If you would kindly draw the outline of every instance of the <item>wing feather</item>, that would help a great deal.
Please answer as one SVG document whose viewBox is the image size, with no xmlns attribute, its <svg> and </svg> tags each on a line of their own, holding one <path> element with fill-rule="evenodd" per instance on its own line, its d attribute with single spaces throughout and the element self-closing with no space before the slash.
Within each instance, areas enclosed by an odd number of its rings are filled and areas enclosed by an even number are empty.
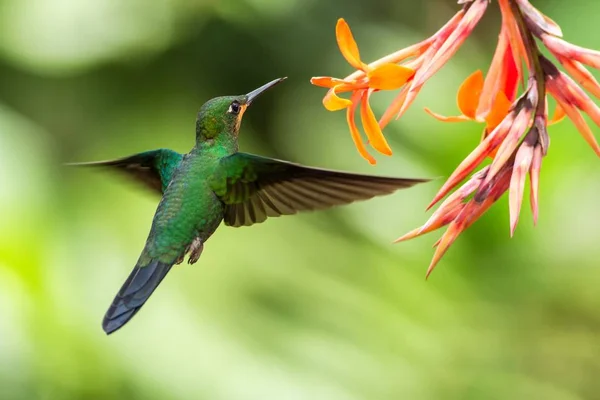
<svg viewBox="0 0 600 400">
<path fill-rule="evenodd" d="M 364 175 L 307 167 L 279 160 L 242 153 L 237 153 L 222 160 L 220 173 L 216 174 L 212 182 L 213 189 L 226 206 L 224 220 L 226 225 L 235 226 L 247 226 L 265 221 L 269 217 L 277 217 L 281 215 L 291 215 L 302 211 L 319 210 L 391 193 L 399 189 L 410 187 L 429 180 L 382 177 Z"/>
<path fill-rule="evenodd" d="M 184 155 L 168 149 L 159 149 L 136 154 L 128 157 L 105 161 L 66 164 L 70 166 L 76 166 L 97 167 L 110 168 L 123 174 L 144 185 L 153 191 L 162 195 L 169 183 L 175 171 L 179 166 Z"/>
</svg>

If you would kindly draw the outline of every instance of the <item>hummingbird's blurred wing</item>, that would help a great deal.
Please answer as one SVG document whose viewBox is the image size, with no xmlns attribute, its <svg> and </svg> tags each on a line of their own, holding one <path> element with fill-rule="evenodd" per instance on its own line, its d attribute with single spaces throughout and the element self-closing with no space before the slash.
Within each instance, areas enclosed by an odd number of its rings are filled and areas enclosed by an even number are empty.
<svg viewBox="0 0 600 400">
<path fill-rule="evenodd" d="M 300 211 L 319 210 L 391 193 L 399 189 L 410 187 L 418 183 L 427 182 L 427 179 L 412 179 L 370 176 L 308 167 L 284 161 L 243 153 L 237 153 L 223 159 L 211 182 L 211 187 L 225 205 L 224 223 L 236 227 L 263 222 L 269 217 L 294 214 Z"/>
<path fill-rule="evenodd" d="M 175 171 L 179 166 L 184 155 L 168 149 L 159 149 L 136 154 L 128 157 L 106 161 L 78 163 L 71 163 L 66 165 L 73 166 L 78 166 L 107 167 L 120 172 L 141 183 L 162 196 Z"/>
</svg>

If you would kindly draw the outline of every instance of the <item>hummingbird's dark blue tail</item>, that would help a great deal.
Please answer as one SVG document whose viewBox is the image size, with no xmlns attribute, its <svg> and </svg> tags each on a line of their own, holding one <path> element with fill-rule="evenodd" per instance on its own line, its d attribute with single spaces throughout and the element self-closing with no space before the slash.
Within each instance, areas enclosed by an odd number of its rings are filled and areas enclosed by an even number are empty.
<svg viewBox="0 0 600 400">
<path fill-rule="evenodd" d="M 148 299 L 170 270 L 174 263 L 164 263 L 154 259 L 147 265 L 141 267 L 138 263 L 129 276 L 112 303 L 104 318 L 102 326 L 104 331 L 109 334 L 119 329 L 129 321 L 135 315 Z"/>
</svg>

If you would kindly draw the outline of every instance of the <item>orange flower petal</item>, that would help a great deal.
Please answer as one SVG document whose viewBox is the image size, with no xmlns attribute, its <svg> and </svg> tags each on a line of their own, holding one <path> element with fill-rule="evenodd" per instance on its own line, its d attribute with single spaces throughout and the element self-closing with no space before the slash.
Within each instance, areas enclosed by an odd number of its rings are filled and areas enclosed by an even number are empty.
<svg viewBox="0 0 600 400">
<path fill-rule="evenodd" d="M 346 83 L 345 81 L 340 79 L 329 77 L 314 77 L 310 79 L 311 84 L 312 84 L 319 87 L 332 88 L 335 86 Z"/>
<path fill-rule="evenodd" d="M 457 96 L 457 101 L 458 107 L 463 114 L 471 119 L 475 119 L 477 107 L 479 103 L 479 99 L 484 85 L 484 78 L 481 70 L 477 70 L 466 78 L 459 88 Z"/>
<path fill-rule="evenodd" d="M 355 68 L 361 70 L 366 70 L 366 65 L 361 61 L 358 47 L 355 41 L 351 31 L 348 25 L 344 19 L 340 18 L 337 22 L 336 29 L 336 37 L 339 48 L 343 56 L 347 61 L 351 65 Z"/>
<path fill-rule="evenodd" d="M 381 153 L 387 155 L 391 155 L 392 151 L 388 144 L 376 119 L 373 112 L 368 103 L 369 95 L 369 91 L 364 91 L 361 102 L 361 118 L 364 130 L 372 147 Z"/>
<path fill-rule="evenodd" d="M 440 114 L 438 114 L 430 110 L 429 108 L 425 107 L 424 110 L 427 113 L 431 116 L 440 121 L 445 122 L 460 122 L 469 121 L 472 119 L 464 115 L 454 116 L 444 116 Z"/>
<path fill-rule="evenodd" d="M 408 80 L 414 76 L 415 70 L 396 64 L 388 63 L 380 66 L 375 69 L 368 72 L 369 87 L 373 89 L 384 90 L 393 90 L 402 87 Z"/>
<path fill-rule="evenodd" d="M 412 84 L 410 85 L 406 85 L 401 89 L 399 93 L 386 110 L 380 120 L 380 126 L 383 127 L 387 125 L 393 118 L 399 119 L 414 100 L 420 89 L 414 89 L 417 91 L 411 92 Z M 418 70 L 424 62 L 421 56 L 417 59 L 407 64 L 414 70 Z"/>
<path fill-rule="evenodd" d="M 548 126 L 561 122 L 565 117 L 566 115 L 564 109 L 558 104 L 557 104 L 552 118 L 548 121 Z"/>
<path fill-rule="evenodd" d="M 336 86 L 328 91 L 326 95 L 323 99 L 323 104 L 325 108 L 329 111 L 336 111 L 344 109 L 352 105 L 352 101 L 347 99 L 342 98 L 337 95 L 337 90 L 336 89 L 340 86 Z"/>
<path fill-rule="evenodd" d="M 499 125 L 501 121 L 505 118 L 509 111 L 512 105 L 510 101 L 504 93 L 503 91 L 499 91 L 496 95 L 495 101 L 493 102 L 492 107 L 489 112 L 485 118 L 486 124 L 488 131 L 492 131 L 495 127 Z"/>
<path fill-rule="evenodd" d="M 361 98 L 362 93 L 357 91 L 352 95 L 350 100 L 352 105 L 347 109 L 347 122 L 349 126 L 351 132 L 351 136 L 358 151 L 361 156 L 365 159 L 372 165 L 376 164 L 376 161 L 373 156 L 368 153 L 362 139 L 359 131 L 355 123 L 355 110 L 357 105 Z"/>
<path fill-rule="evenodd" d="M 368 64 L 366 70 L 373 69 L 388 63 L 393 63 L 397 64 L 409 58 L 416 57 L 425 52 L 429 47 L 433 39 L 429 37 L 428 39 L 397 51 Z M 346 81 L 357 80 L 365 77 L 366 75 L 365 71 L 361 70 L 357 70 L 345 78 Z M 411 62 L 407 62 L 405 66 L 413 69 L 417 69 L 409 64 L 411 64 Z M 414 59 L 412 63 L 414 64 Z"/>
</svg>

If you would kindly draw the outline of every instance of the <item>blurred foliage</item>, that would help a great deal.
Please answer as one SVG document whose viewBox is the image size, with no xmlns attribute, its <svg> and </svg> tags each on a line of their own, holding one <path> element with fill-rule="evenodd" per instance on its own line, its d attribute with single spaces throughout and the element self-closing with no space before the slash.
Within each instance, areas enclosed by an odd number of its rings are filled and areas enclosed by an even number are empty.
<svg viewBox="0 0 600 400">
<path fill-rule="evenodd" d="M 132 267 L 144 243 L 158 198 L 111 174 L 64 169 L 62 162 L 107 159 L 163 146 L 185 152 L 193 145 L 195 112 L 204 101 L 216 95 L 244 93 L 275 77 L 289 76 L 288 81 L 260 99 L 245 116 L 241 141 L 244 150 L 319 166 L 398 176 L 447 176 L 478 141 L 481 127 L 474 124 L 443 125 L 422 113 L 423 105 L 447 114 L 455 111 L 454 96 L 459 84 L 475 67 L 487 68 L 499 27 L 495 8 L 456 57 L 426 87 L 413 108 L 385 131 L 395 151 L 374 169 L 357 156 L 341 113 L 327 113 L 320 104 L 324 92 L 307 83 L 311 75 L 343 75 L 348 69 L 334 42 L 335 19 L 347 18 L 368 61 L 427 36 L 452 15 L 457 6 L 454 1 L 179 0 L 0 0 L 0 337 L 0 399 L 321 399 L 325 400 L 450 399 L 597 399 L 600 372 L 599 219 L 600 170 L 596 157 L 568 121 L 551 128 L 552 145 L 542 170 L 540 223 L 534 230 L 528 210 L 524 212 L 514 240 L 509 238 L 506 197 L 459 239 L 428 282 L 423 279 L 438 233 L 393 247 L 390 241 L 428 218 L 423 209 L 443 180 L 386 197 L 332 211 L 275 219 L 249 229 L 222 228 L 212 237 L 199 264 L 176 268 L 137 318 L 123 330 L 107 338 L 99 327 L 104 312 Z M 561 24 L 568 41 L 600 49 L 600 36 L 595 33 L 600 3 L 589 0 L 537 0 L 532 2 Z M 386 97 L 375 98 L 375 111 L 382 111 Z"/>
</svg>

